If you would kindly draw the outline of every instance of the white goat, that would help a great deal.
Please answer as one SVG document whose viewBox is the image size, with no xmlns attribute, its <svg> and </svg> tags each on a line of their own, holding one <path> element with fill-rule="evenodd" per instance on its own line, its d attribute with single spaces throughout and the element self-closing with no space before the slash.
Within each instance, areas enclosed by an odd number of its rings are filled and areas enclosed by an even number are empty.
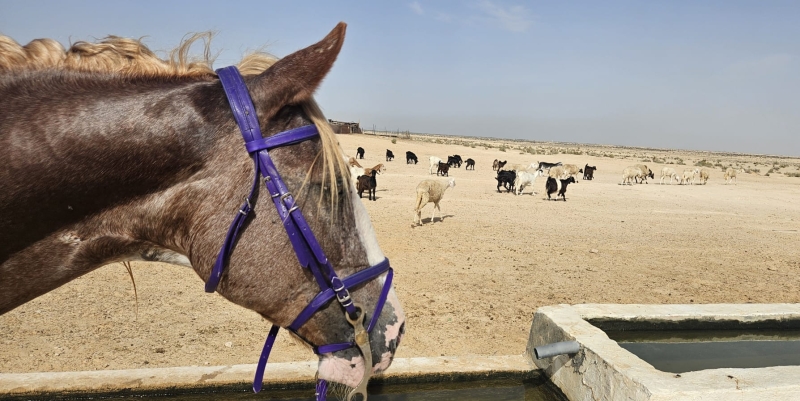
<svg viewBox="0 0 800 401">
<path fill-rule="evenodd" d="M 430 175 L 439 170 L 438 169 L 439 163 L 442 162 L 442 159 L 438 157 L 434 156 L 430 156 L 429 161 L 430 159 L 430 169 L 429 167 Z"/>
<path fill-rule="evenodd" d="M 663 179 L 668 178 L 669 183 L 671 186 L 673 178 L 676 182 L 680 183 L 680 178 L 674 168 L 668 167 L 663 167 L 661 171 L 661 178 L 660 182 L 663 186 Z"/>
<path fill-rule="evenodd" d="M 525 171 L 518 171 L 514 182 L 514 186 L 516 189 L 516 194 L 519 195 L 523 192 L 523 188 L 529 184 L 533 189 L 537 177 L 544 175 L 544 172 L 541 168 L 532 173 Z M 532 190 L 532 195 L 536 194 L 534 190 Z"/>
<path fill-rule="evenodd" d="M 439 204 L 446 190 L 451 187 L 455 187 L 455 179 L 451 177 L 448 181 L 444 181 L 429 179 L 424 180 L 417 185 L 416 192 L 415 215 L 411 226 L 422 225 L 421 216 L 421 209 L 428 203 L 434 203 L 433 212 L 431 220 L 433 224 L 437 208 L 440 213 L 440 221 L 441 219 L 441 210 Z"/>
</svg>

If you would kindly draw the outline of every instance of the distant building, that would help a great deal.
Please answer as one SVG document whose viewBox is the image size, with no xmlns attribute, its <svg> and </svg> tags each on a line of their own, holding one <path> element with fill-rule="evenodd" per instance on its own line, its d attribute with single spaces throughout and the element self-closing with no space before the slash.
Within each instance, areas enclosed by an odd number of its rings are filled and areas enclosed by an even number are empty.
<svg viewBox="0 0 800 401">
<path fill-rule="evenodd" d="M 363 133 L 358 122 L 342 122 L 336 121 L 329 119 L 329 123 L 333 129 L 334 132 L 338 134 Z"/>
</svg>

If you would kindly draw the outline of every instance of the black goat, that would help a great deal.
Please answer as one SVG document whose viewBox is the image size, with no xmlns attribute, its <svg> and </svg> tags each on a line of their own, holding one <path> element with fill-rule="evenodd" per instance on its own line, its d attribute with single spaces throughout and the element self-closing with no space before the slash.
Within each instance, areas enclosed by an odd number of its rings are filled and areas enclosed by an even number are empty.
<svg viewBox="0 0 800 401">
<path fill-rule="evenodd" d="M 449 176 L 449 169 L 450 165 L 447 163 L 439 162 L 438 165 L 437 176 L 441 174 L 443 176 Z"/>
<path fill-rule="evenodd" d="M 448 160 L 447 162 L 450 167 L 453 167 L 460 168 L 463 162 L 463 161 L 460 155 L 456 155 L 452 156 L 448 156 Z"/>
<path fill-rule="evenodd" d="M 475 162 L 473 159 L 469 158 L 465 161 L 466 165 L 465 170 L 470 168 L 470 166 L 473 171 L 475 167 Z"/>
<path fill-rule="evenodd" d="M 368 192 L 368 199 L 374 201 L 376 200 L 376 195 L 375 195 L 377 184 L 376 178 L 377 170 L 372 170 L 371 175 L 362 175 L 357 178 L 357 190 L 360 198 L 362 198 L 362 195 L 365 190 Z"/>
<path fill-rule="evenodd" d="M 497 190 L 500 194 L 500 186 L 503 185 L 507 190 L 508 193 L 514 190 L 514 183 L 516 179 L 516 171 L 507 171 L 503 170 L 498 172 L 496 179 L 498 181 L 497 186 Z"/>
<path fill-rule="evenodd" d="M 413 161 L 413 164 L 417 164 L 418 163 L 418 159 L 416 155 L 412 152 L 407 150 L 406 155 L 407 164 L 411 164 Z"/>
<path fill-rule="evenodd" d="M 388 149 L 386 151 L 386 161 L 392 161 L 394 157 L 394 155 L 392 151 Z"/>
<path fill-rule="evenodd" d="M 593 180 L 593 174 L 595 170 L 596 172 L 596 166 L 590 166 L 586 164 L 583 170 L 584 170 L 584 174 L 583 179 L 586 180 Z"/>
<path fill-rule="evenodd" d="M 365 150 L 361 147 L 358 147 L 357 150 L 357 158 L 364 159 Z"/>
<path fill-rule="evenodd" d="M 548 196 L 548 200 L 551 200 L 551 195 L 557 191 L 556 200 L 560 195 L 564 201 L 566 201 L 565 194 L 568 183 L 575 183 L 575 178 L 571 176 L 566 179 L 561 179 L 557 181 L 556 178 L 548 177 L 546 184 L 546 191 Z M 559 182 L 560 180 L 560 190 L 559 187 Z"/>
<path fill-rule="evenodd" d="M 543 162 L 539 162 L 539 165 L 537 169 L 541 169 L 548 170 L 548 172 L 550 168 L 557 166 L 562 166 L 562 162 L 553 163 Z"/>
</svg>

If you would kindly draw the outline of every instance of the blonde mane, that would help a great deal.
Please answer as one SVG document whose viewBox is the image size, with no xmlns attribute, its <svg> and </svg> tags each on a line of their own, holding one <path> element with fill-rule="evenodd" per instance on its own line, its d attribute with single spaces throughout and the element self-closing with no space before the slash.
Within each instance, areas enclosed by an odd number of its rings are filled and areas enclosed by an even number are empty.
<svg viewBox="0 0 800 401">
<path fill-rule="evenodd" d="M 104 73 L 114 73 L 129 77 L 216 77 L 210 49 L 212 32 L 194 33 L 182 40 L 179 46 L 170 52 L 168 59 L 161 59 L 139 39 L 109 36 L 95 43 L 77 41 L 66 50 L 58 41 L 51 39 L 35 39 L 23 47 L 9 37 L 0 35 L 0 76 L 6 73 L 52 69 Z M 317 127 L 322 143 L 323 187 L 330 185 L 332 208 L 338 204 L 338 176 L 347 185 L 349 181 L 348 169 L 334 133 L 316 102 L 312 98 L 302 105 L 305 112 Z M 258 75 L 270 67 L 279 59 L 264 52 L 254 52 L 243 57 L 237 66 L 242 75 Z M 203 41 L 203 58 L 190 58 L 189 51 L 192 45 L 199 40 Z M 343 191 L 347 198 L 351 191 Z"/>
</svg>

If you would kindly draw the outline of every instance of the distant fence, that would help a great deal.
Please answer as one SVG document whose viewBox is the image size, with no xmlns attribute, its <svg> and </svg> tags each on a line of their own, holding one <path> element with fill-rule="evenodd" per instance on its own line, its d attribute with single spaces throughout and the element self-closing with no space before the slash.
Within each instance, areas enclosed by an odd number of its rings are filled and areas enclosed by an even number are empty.
<svg viewBox="0 0 800 401">
<path fill-rule="evenodd" d="M 368 135 L 381 136 L 397 138 L 404 139 L 410 139 L 411 135 L 409 131 L 399 131 L 401 130 L 393 131 L 389 131 L 367 130 L 363 130 L 363 134 Z"/>
</svg>

